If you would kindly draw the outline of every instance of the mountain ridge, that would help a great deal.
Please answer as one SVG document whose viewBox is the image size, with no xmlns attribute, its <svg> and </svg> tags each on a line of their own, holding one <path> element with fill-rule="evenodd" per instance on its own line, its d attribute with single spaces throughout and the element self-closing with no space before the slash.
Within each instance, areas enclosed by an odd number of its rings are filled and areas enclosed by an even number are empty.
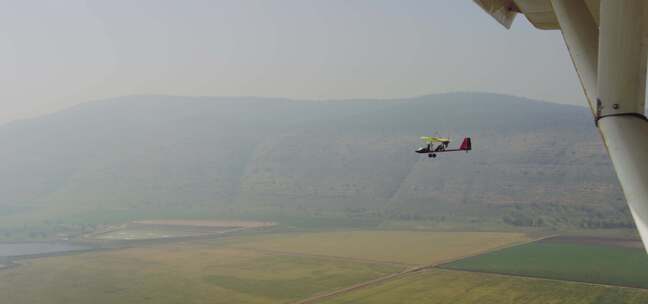
<svg viewBox="0 0 648 304">
<path fill-rule="evenodd" d="M 0 127 L 0 138 L 8 147 L 0 155 L 5 161 L 0 167 L 0 217 L 12 226 L 24 221 L 66 220 L 71 217 L 92 218 L 98 213 L 119 213 L 121 218 L 139 217 L 154 210 L 210 210 L 215 213 L 233 208 L 303 208 L 311 210 L 364 210 L 368 213 L 390 216 L 415 215 L 426 219 L 453 216 L 479 218 L 480 211 L 496 222 L 515 222 L 517 217 L 530 217 L 547 225 L 582 225 L 589 215 L 600 213 L 599 221 L 630 223 L 616 178 L 591 121 L 591 114 L 586 107 L 558 104 L 498 94 L 470 92 L 429 95 L 397 100 L 297 101 L 287 99 L 242 97 L 129 96 L 82 104 L 60 112 Z M 456 137 L 473 136 L 474 151 L 470 153 L 448 153 L 432 161 L 412 152 L 420 144 L 419 137 L 436 131 Z M 547 204 L 569 209 L 575 216 L 565 219 L 555 210 L 545 210 L 542 206 Z"/>
</svg>

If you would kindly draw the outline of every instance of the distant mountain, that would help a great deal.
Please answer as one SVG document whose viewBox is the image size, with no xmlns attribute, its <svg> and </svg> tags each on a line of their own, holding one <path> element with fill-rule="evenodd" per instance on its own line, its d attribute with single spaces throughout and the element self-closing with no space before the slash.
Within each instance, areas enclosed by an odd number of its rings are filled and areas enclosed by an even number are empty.
<svg viewBox="0 0 648 304">
<path fill-rule="evenodd" d="M 589 110 L 584 107 L 561 105 L 509 96 L 483 93 L 451 93 L 396 100 L 304 101 L 262 98 L 173 97 L 167 96 L 131 96 L 86 103 L 54 114 L 0 126 L 0 221 L 4 226 L 21 225 L 27 222 L 76 221 L 91 223 L 103 220 L 105 214 L 117 214 L 120 219 L 163 216 L 184 210 L 209 210 L 214 213 L 235 208 L 277 208 L 335 210 L 399 218 L 486 217 L 511 225 L 628 226 L 630 222 L 619 185 L 594 127 Z M 468 153 L 447 153 L 434 160 L 412 153 L 419 143 L 418 136 L 435 134 L 459 138 L 472 135 L 474 152 Z"/>
</svg>

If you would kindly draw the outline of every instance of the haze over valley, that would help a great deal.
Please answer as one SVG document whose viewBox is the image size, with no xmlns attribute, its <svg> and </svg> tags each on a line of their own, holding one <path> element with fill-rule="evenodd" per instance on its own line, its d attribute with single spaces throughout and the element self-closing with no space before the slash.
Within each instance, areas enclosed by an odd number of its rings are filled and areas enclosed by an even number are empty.
<svg viewBox="0 0 648 304">
<path fill-rule="evenodd" d="M 496 94 L 463 92 L 389 100 L 340 100 L 320 101 L 249 97 L 128 96 L 89 102 L 46 116 L 0 125 L 0 140 L 7 146 L 0 153 L 0 274 L 0 294 L 10 303 L 205 303 L 384 303 L 419 302 L 434 298 L 441 303 L 482 303 L 483 299 L 569 303 L 578 300 L 593 304 L 612 297 L 627 303 L 645 303 L 648 264 L 608 158 L 602 148 L 588 109 Z M 435 159 L 414 153 L 424 135 L 450 136 L 454 148 L 465 135 L 474 139 L 472 152 L 442 153 Z"/>
<path fill-rule="evenodd" d="M 108 224 L 148 218 L 258 218 L 260 214 L 273 219 L 283 216 L 329 217 L 375 221 L 377 226 L 393 220 L 421 220 L 438 227 L 469 226 L 481 227 L 532 226 L 551 228 L 608 228 L 633 227 L 611 165 L 592 126 L 591 113 L 584 107 L 555 104 L 509 96 L 483 93 L 451 93 L 393 100 L 308 101 L 262 98 L 131 96 L 90 102 L 57 113 L 0 126 L 0 138 L 7 148 L 0 151 L 4 161 L 0 165 L 1 220 L 5 238 L 43 238 Z M 423 135 L 451 136 L 456 141 L 465 136 L 473 137 L 473 153 L 447 153 L 434 160 L 413 153 Z"/>
<path fill-rule="evenodd" d="M 3 34 L 0 40 L 0 143 L 0 304 L 179 304 L 390 304 L 413 303 L 460 304 L 557 304 L 648 304 L 648 125 L 645 119 L 645 45 L 648 4 L 637 0 L 480 0 L 390 1 L 378 0 L 274 1 L 270 0 L 116 1 L 71 0 L 66 2 L 20 1 L 3 6 L 0 17 Z"/>
</svg>

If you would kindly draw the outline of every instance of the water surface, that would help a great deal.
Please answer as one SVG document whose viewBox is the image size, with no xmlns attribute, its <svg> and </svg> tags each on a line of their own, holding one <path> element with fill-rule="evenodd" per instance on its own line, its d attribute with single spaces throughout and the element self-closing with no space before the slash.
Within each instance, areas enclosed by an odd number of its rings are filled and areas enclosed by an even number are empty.
<svg viewBox="0 0 648 304">
<path fill-rule="evenodd" d="M 29 243 L 0 243 L 0 257 L 14 257 L 32 255 L 50 254 L 92 249 L 88 246 L 87 246 L 64 243 L 36 242 L 31 242 Z"/>
</svg>

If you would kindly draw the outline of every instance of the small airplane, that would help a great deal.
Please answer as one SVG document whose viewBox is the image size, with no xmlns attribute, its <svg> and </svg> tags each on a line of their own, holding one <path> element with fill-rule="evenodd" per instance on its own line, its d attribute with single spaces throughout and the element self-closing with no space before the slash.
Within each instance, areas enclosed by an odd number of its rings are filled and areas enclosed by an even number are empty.
<svg viewBox="0 0 648 304">
<path fill-rule="evenodd" d="M 438 137 L 424 136 L 420 138 L 426 142 L 427 142 L 427 146 L 419 148 L 414 152 L 421 154 L 428 154 L 428 157 L 432 158 L 436 158 L 436 153 L 446 152 L 463 151 L 467 152 L 472 150 L 470 137 L 465 137 L 462 142 L 460 146 L 456 149 L 448 149 L 450 142 L 449 138 Z M 433 143 L 439 143 L 439 145 L 435 148 Z"/>
</svg>

